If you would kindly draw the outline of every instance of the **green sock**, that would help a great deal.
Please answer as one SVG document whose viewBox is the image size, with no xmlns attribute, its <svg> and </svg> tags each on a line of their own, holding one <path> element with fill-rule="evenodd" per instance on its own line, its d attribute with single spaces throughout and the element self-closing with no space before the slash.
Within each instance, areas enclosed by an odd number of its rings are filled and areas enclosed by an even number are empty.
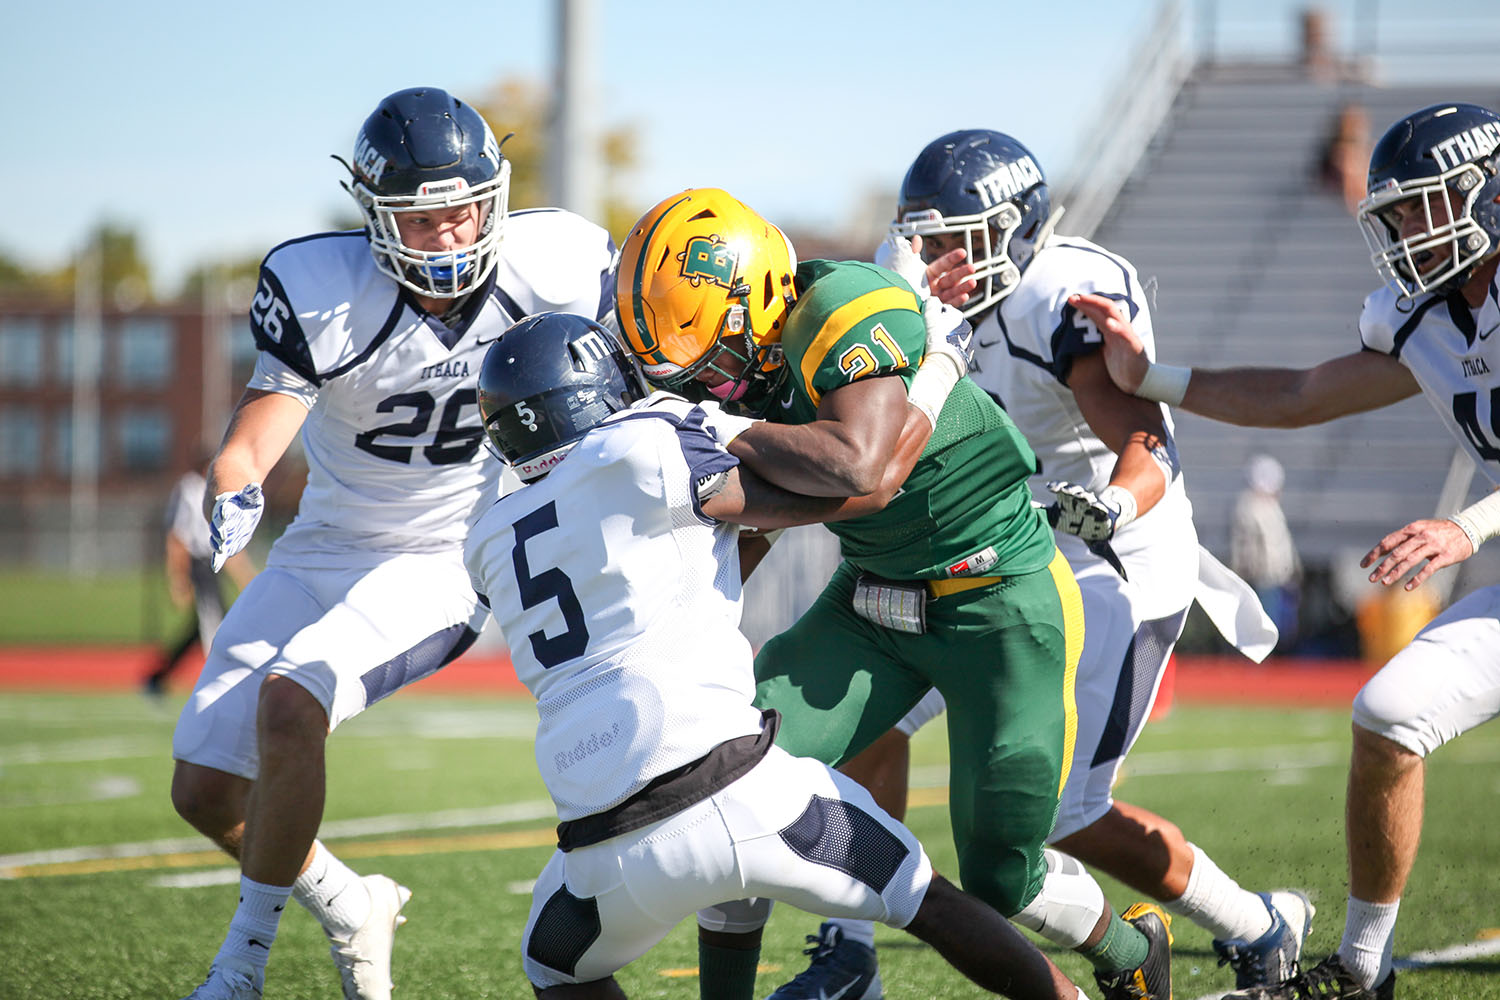
<svg viewBox="0 0 1500 1000">
<path fill-rule="evenodd" d="M 754 1000 L 756 972 L 760 954 L 759 946 L 752 949 L 731 949 L 708 944 L 699 939 L 699 973 L 700 997 L 704 1000 Z"/>
<path fill-rule="evenodd" d="M 1093 947 L 1077 949 L 1100 971 L 1108 973 L 1137 968 L 1145 961 L 1149 951 L 1149 942 L 1142 932 L 1122 919 L 1118 914 L 1112 913 L 1110 923 L 1099 943 Z"/>
</svg>

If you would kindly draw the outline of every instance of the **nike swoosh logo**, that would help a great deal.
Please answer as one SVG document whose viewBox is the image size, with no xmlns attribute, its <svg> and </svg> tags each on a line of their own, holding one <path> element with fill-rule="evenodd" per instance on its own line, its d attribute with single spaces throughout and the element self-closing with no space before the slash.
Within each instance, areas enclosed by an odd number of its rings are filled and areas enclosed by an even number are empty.
<svg viewBox="0 0 1500 1000">
<path fill-rule="evenodd" d="M 248 945 L 260 947 L 264 950 L 269 950 L 268 946 L 260 942 L 257 939 L 252 938 L 248 939 Z"/>
<path fill-rule="evenodd" d="M 827 993 L 822 989 L 819 990 L 819 1000 L 838 1000 L 846 995 L 855 987 L 861 985 L 861 979 L 857 979 L 848 983 L 836 992 L 831 994 Z"/>
<path fill-rule="evenodd" d="M 780 402 L 781 409 L 790 409 L 795 400 L 795 392 L 789 393 L 786 399 Z"/>
<path fill-rule="evenodd" d="M 1482 332 L 1477 335 L 1477 339 L 1481 341 L 1487 340 L 1491 334 L 1500 328 L 1500 324 L 1497 324 Z"/>
<path fill-rule="evenodd" d="M 979 348 L 988 348 L 999 344 L 1001 341 L 997 339 L 988 341 L 980 340 L 976 343 Z"/>
</svg>

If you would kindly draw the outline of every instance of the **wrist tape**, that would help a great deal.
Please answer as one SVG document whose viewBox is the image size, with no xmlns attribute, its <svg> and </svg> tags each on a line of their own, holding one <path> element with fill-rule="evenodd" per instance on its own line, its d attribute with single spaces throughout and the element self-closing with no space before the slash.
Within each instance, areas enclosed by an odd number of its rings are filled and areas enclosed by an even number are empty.
<svg viewBox="0 0 1500 1000">
<path fill-rule="evenodd" d="M 1138 388 L 1134 391 L 1133 395 L 1174 406 L 1181 406 L 1192 372 L 1192 368 L 1156 363 L 1152 362 L 1149 367 Z"/>
<path fill-rule="evenodd" d="M 1500 490 L 1492 493 L 1447 518 L 1460 527 L 1469 539 L 1476 552 L 1483 542 L 1500 534 Z"/>
<path fill-rule="evenodd" d="M 935 429 L 939 414 L 947 397 L 962 375 L 954 359 L 943 353 L 931 353 L 925 356 L 912 382 L 908 394 L 908 402 L 919 409 Z"/>
</svg>

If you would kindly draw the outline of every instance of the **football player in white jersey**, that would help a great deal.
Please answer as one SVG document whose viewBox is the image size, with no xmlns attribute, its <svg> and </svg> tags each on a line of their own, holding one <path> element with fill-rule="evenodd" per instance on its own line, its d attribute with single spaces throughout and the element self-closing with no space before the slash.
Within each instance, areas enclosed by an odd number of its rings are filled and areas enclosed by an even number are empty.
<svg viewBox="0 0 1500 1000">
<path fill-rule="evenodd" d="M 665 393 L 648 396 L 636 369 L 607 330 L 579 316 L 550 312 L 523 320 L 490 348 L 478 377 L 485 432 L 527 486 L 500 499 L 474 524 L 464 552 L 473 583 L 511 643 L 517 674 L 538 700 L 537 764 L 559 814 L 559 846 L 536 883 L 522 946 L 525 973 L 539 997 L 624 997 L 613 974 L 657 943 L 685 916 L 699 913 L 701 996 L 715 1000 L 750 1000 L 761 931 L 775 898 L 806 909 L 879 919 L 921 937 L 981 987 L 1013 997 L 1075 998 L 1082 995 L 1042 953 L 990 908 L 937 875 L 913 834 L 877 807 L 866 791 L 826 766 L 774 746 L 780 714 L 754 708 L 755 680 L 750 646 L 738 629 L 741 606 L 740 524 L 767 531 L 835 515 L 847 500 L 789 495 L 743 469 L 722 442 L 751 421 Z"/>
<path fill-rule="evenodd" d="M 1152 363 L 1150 349 L 1103 297 L 1084 296 L 1076 303 L 1106 334 L 1105 356 L 1111 375 L 1122 389 L 1215 419 L 1246 426 L 1301 427 L 1391 404 L 1422 392 L 1492 485 L 1500 485 L 1500 339 L 1490 335 L 1500 324 L 1500 297 L 1495 282 L 1500 246 L 1500 114 L 1471 104 L 1441 104 L 1420 110 L 1393 124 L 1372 150 L 1367 195 L 1357 211 L 1376 269 L 1387 284 L 1366 299 L 1359 319 L 1360 349 L 1310 368 L 1191 369 Z M 1363 687 L 1353 705 L 1353 746 L 1346 811 L 1350 882 L 1344 935 L 1335 954 L 1284 983 L 1234 994 L 1258 1000 L 1288 1000 L 1314 996 L 1328 1000 L 1389 1000 L 1394 994 L 1392 943 L 1399 900 L 1416 854 L 1422 822 L 1424 758 L 1444 743 L 1500 714 L 1500 585 L 1477 590 L 1445 610 Z M 1461 562 L 1500 531 L 1500 493 L 1493 493 L 1449 518 L 1419 519 L 1382 538 L 1362 560 L 1373 581 L 1413 589 L 1443 567 Z"/>
<path fill-rule="evenodd" d="M 1279 981 L 1293 970 L 1312 915 L 1311 903 L 1297 892 L 1256 893 L 1243 889 L 1167 819 L 1111 797 L 1119 767 L 1149 716 L 1160 680 L 1194 598 L 1201 594 L 1233 641 L 1260 660 L 1272 649 L 1275 632 L 1248 588 L 1198 546 L 1166 408 L 1120 392 L 1105 372 L 1099 332 L 1067 299 L 1074 292 L 1094 292 L 1122 305 L 1149 341 L 1151 326 L 1147 297 L 1129 261 L 1089 241 L 1052 233 L 1057 217 L 1041 167 L 1022 143 L 998 131 L 964 130 L 936 138 L 915 158 L 902 183 L 896 223 L 876 259 L 964 312 L 975 327 L 975 362 L 968 375 L 1003 406 L 1039 457 L 1033 490 L 1053 502 L 1058 545 L 1078 581 L 1084 600 L 1085 641 L 1077 673 L 1078 747 L 1049 843 L 1048 866 L 1060 872 L 1082 859 L 1213 932 L 1218 953 L 1236 969 L 1237 986 Z M 874 961 L 871 924 L 839 920 L 821 927 L 809 968 L 772 995 L 773 1000 L 815 998 Z M 843 767 L 898 817 L 904 813 L 909 737 L 945 707 L 934 690 L 891 732 Z M 1243 607 L 1261 627 L 1236 635 L 1232 614 Z M 856 1000 L 879 997 L 878 981 Z M 926 265 L 911 254 L 907 239 L 922 252 Z"/>
<path fill-rule="evenodd" d="M 315 840 L 324 804 L 324 740 L 339 724 L 460 655 L 472 642 L 483 616 L 461 561 L 467 524 L 498 495 L 499 468 L 482 450 L 475 379 L 486 346 L 523 315 L 553 308 L 607 318 L 612 305 L 612 242 L 604 229 L 557 209 L 507 213 L 509 164 L 480 114 L 436 87 L 392 93 L 366 119 L 355 142 L 347 189 L 361 209 L 365 229 L 308 236 L 279 245 L 266 257 L 250 314 L 259 360 L 210 469 L 208 497 L 215 567 L 246 545 L 263 509 L 259 485 L 300 430 L 309 471 L 297 518 L 271 548 L 266 567 L 227 615 L 174 735 L 173 803 L 186 820 L 242 863 L 241 902 L 206 981 L 191 995 L 200 1000 L 260 997 L 267 954 L 288 894 L 309 909 L 323 926 L 348 1000 L 388 1000 L 392 938 L 409 891 L 383 875 L 359 877 Z"/>
</svg>

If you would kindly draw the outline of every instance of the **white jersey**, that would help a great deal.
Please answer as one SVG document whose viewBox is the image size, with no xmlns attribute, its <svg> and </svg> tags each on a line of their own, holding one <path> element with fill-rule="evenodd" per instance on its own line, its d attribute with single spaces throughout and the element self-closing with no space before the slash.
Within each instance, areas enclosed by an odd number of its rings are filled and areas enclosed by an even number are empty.
<svg viewBox="0 0 1500 1000">
<path fill-rule="evenodd" d="M 1460 297 L 1423 296 L 1404 308 L 1397 308 L 1397 295 L 1386 286 L 1366 298 L 1358 324 L 1363 348 L 1392 356 L 1408 368 L 1445 425 L 1491 483 L 1500 487 L 1500 335 L 1500 305 L 1494 283 L 1479 310 L 1470 310 Z"/>
<path fill-rule="evenodd" d="M 975 328 L 975 358 L 969 376 L 1007 411 L 1037 455 L 1040 469 L 1032 479 L 1033 495 L 1046 505 L 1055 500 L 1044 484 L 1054 480 L 1070 481 L 1097 492 L 1108 484 L 1118 456 L 1092 431 L 1067 383 L 1074 359 L 1102 349 L 1102 336 L 1085 316 L 1066 302 L 1071 294 L 1090 292 L 1118 301 L 1152 358 L 1155 352 L 1150 309 L 1133 265 L 1121 257 L 1082 238 L 1053 236 L 1026 268 L 1017 288 Z M 1182 476 L 1176 476 L 1161 501 L 1114 536 L 1112 544 L 1134 586 L 1141 618 L 1150 620 L 1176 613 L 1192 602 L 1200 568 L 1197 539 Z M 1075 569 L 1088 560 L 1098 560 L 1076 537 L 1059 534 L 1059 545 Z M 1162 405 L 1163 422 L 1170 439 L 1173 427 L 1169 410 Z"/>
<path fill-rule="evenodd" d="M 292 394 L 311 408 L 301 433 L 309 472 L 296 520 L 272 550 L 269 565 L 340 565 L 389 552 L 459 551 L 470 519 L 497 494 L 501 468 L 483 451 L 475 382 L 486 347 L 523 316 L 545 310 L 571 311 L 597 320 L 612 314 L 614 245 L 606 231 L 569 212 L 546 209 L 509 214 L 495 272 L 445 323 L 418 307 L 410 293 L 376 270 L 364 231 L 319 234 L 280 245 L 264 259 L 250 321 L 261 357 L 249 387 Z"/>
<path fill-rule="evenodd" d="M 750 646 L 737 627 L 742 606 L 736 528 L 708 519 L 699 506 L 737 463 L 703 428 L 703 411 L 677 398 L 658 394 L 591 430 L 547 476 L 505 497 L 481 514 L 464 548 L 469 574 L 510 643 L 516 674 L 538 700 L 539 721 L 534 750 L 542 777 L 565 822 L 603 811 L 636 793 L 655 777 L 701 757 L 726 740 L 762 731 L 761 713 L 751 705 L 755 690 Z"/>
</svg>

